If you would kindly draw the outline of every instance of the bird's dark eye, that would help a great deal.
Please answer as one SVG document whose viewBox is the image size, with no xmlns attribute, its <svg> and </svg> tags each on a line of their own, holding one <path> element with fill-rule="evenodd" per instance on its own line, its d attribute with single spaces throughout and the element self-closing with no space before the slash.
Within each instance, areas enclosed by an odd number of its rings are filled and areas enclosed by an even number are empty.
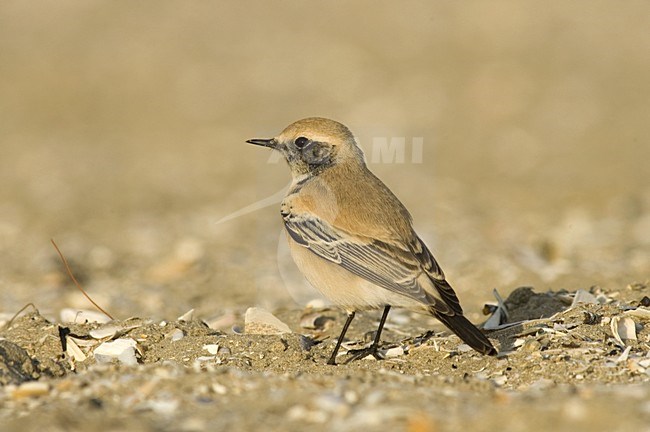
<svg viewBox="0 0 650 432">
<path fill-rule="evenodd" d="M 302 148 L 309 143 L 309 139 L 301 136 L 301 137 L 296 138 L 295 143 L 296 147 L 301 148 Z"/>
</svg>

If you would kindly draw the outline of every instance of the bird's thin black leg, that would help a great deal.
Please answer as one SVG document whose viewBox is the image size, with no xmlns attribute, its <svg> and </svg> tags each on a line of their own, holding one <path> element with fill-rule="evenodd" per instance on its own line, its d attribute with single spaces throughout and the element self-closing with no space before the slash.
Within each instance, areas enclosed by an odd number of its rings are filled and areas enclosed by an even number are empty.
<svg viewBox="0 0 650 432">
<path fill-rule="evenodd" d="M 386 305 L 383 312 L 382 316 L 380 320 L 379 326 L 371 347 L 371 348 L 375 347 L 374 348 L 375 353 L 377 349 L 380 341 L 382 331 L 389 312 L 391 307 L 390 305 Z"/>
<path fill-rule="evenodd" d="M 341 333 L 338 339 L 335 347 L 331 355 L 331 356 L 327 362 L 328 365 L 336 365 L 336 360 L 337 354 L 339 350 L 345 335 L 351 323 L 355 316 L 355 312 L 349 313 L 346 321 L 344 325 Z"/>
<path fill-rule="evenodd" d="M 352 356 L 347 362 L 351 361 L 371 355 L 378 360 L 382 359 L 378 352 L 379 343 L 381 338 L 381 334 L 386 320 L 391 307 L 390 305 L 386 305 L 383 312 L 382 316 L 380 320 L 379 326 L 374 339 L 370 347 L 364 349 L 356 350 L 351 351 Z"/>
</svg>

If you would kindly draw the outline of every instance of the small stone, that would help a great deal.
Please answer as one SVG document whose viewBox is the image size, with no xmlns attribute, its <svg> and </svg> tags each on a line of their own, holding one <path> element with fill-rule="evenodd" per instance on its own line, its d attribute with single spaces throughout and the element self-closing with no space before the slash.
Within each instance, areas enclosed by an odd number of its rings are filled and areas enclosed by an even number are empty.
<svg viewBox="0 0 650 432">
<path fill-rule="evenodd" d="M 528 339 L 524 344 L 522 349 L 525 351 L 530 352 L 534 352 L 539 351 L 542 347 L 542 346 L 541 342 L 535 339 Z"/>
<path fill-rule="evenodd" d="M 598 304 L 598 300 L 594 295 L 583 289 L 576 290 L 576 292 L 570 307 L 573 308 L 580 304 Z"/>
<path fill-rule="evenodd" d="M 96 360 L 100 363 L 108 363 L 117 360 L 121 363 L 127 365 L 137 365 L 137 359 L 135 353 L 135 351 L 137 344 L 135 340 L 128 338 L 123 339 L 116 339 L 115 341 L 105 342 L 100 345 L 94 350 L 93 354 Z"/>
<path fill-rule="evenodd" d="M 216 394 L 223 395 L 227 394 L 228 389 L 227 388 L 227 387 L 221 384 L 217 383 L 213 383 L 212 385 L 212 389 Z"/>
<path fill-rule="evenodd" d="M 49 394 L 50 388 L 48 384 L 44 382 L 34 381 L 29 381 L 31 382 L 26 382 L 16 387 L 11 393 L 12 398 L 17 399 L 37 397 L 44 396 Z"/>
<path fill-rule="evenodd" d="M 174 342 L 180 340 L 185 336 L 184 332 L 180 329 L 173 329 L 167 336 Z"/>
<path fill-rule="evenodd" d="M 177 409 L 180 404 L 179 400 L 170 398 L 163 399 L 156 399 L 147 401 L 144 405 L 155 413 L 161 415 L 167 416 L 173 414 Z"/>
<path fill-rule="evenodd" d="M 327 304 L 325 300 L 322 298 L 311 299 L 306 305 L 306 308 L 317 309 L 322 309 L 326 308 Z"/>
<path fill-rule="evenodd" d="M 208 351 L 210 354 L 215 355 L 218 353 L 219 349 L 219 345 L 217 344 L 207 344 L 202 346 L 202 348 Z"/>
<path fill-rule="evenodd" d="M 276 334 L 291 333 L 291 329 L 271 313 L 263 308 L 252 307 L 247 309 L 245 316 L 245 334 L 258 334 L 267 335 Z"/>
<path fill-rule="evenodd" d="M 404 351 L 403 347 L 399 346 L 398 347 L 394 347 L 389 349 L 385 351 L 385 355 L 384 353 L 385 358 L 393 358 L 404 355 Z"/>
<path fill-rule="evenodd" d="M 37 377 L 37 370 L 36 363 L 29 355 L 25 349 L 7 340 L 0 339 L 0 386 L 11 384 L 19 384 L 26 381 L 29 381 Z"/>
<path fill-rule="evenodd" d="M 498 386 L 503 386 L 507 381 L 507 376 L 503 375 L 500 375 L 493 378 L 493 382 Z"/>
</svg>

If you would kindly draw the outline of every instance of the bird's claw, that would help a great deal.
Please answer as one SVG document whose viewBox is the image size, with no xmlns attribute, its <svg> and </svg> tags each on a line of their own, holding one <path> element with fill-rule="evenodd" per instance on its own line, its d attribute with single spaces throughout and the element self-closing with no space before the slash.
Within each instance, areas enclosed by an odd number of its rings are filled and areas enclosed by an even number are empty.
<svg viewBox="0 0 650 432">
<path fill-rule="evenodd" d="M 346 353 L 351 355 L 349 359 L 346 360 L 346 364 L 359 359 L 362 359 L 370 355 L 371 355 L 377 360 L 384 360 L 384 356 L 380 353 L 377 345 L 371 345 L 370 347 L 361 349 L 351 350 Z"/>
</svg>

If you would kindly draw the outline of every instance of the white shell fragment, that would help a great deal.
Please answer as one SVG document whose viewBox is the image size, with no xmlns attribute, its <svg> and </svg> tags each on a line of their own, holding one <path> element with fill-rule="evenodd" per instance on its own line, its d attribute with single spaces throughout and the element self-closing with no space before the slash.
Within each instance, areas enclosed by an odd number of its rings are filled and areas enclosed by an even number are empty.
<svg viewBox="0 0 650 432">
<path fill-rule="evenodd" d="M 508 311 L 502 298 L 499 294 L 495 288 L 493 294 L 497 301 L 497 307 L 495 311 L 485 323 L 483 328 L 487 330 L 492 330 L 501 328 L 503 323 L 508 321 Z M 507 327 L 508 325 L 504 325 Z"/>
<path fill-rule="evenodd" d="M 211 318 L 203 320 L 203 321 L 209 328 L 219 330 L 225 329 L 230 327 L 235 324 L 237 318 L 235 314 L 231 312 L 226 313 L 226 314 Z"/>
<path fill-rule="evenodd" d="M 634 320 L 629 317 L 617 316 L 612 318 L 610 325 L 611 330 L 613 335 L 617 342 L 622 346 L 626 345 L 624 341 L 629 340 L 637 340 L 635 324 Z"/>
<path fill-rule="evenodd" d="M 106 323 L 112 320 L 104 314 L 97 311 L 89 310 L 83 310 L 68 308 L 63 308 L 60 313 L 60 318 L 62 323 L 76 323 L 80 324 L 89 323 Z"/>
<path fill-rule="evenodd" d="M 118 331 L 120 327 L 110 325 L 106 326 L 96 329 L 90 330 L 89 335 L 95 339 L 110 339 L 114 337 Z"/>
<path fill-rule="evenodd" d="M 77 362 L 81 362 L 85 361 L 87 357 L 76 343 L 70 336 L 66 336 L 66 353 Z"/>
<path fill-rule="evenodd" d="M 178 318 L 177 320 L 180 321 L 189 322 L 193 320 L 194 316 L 194 309 L 191 309 L 179 317 Z"/>
<path fill-rule="evenodd" d="M 127 365 L 136 365 L 137 363 L 135 352 L 137 344 L 135 340 L 129 338 L 125 338 L 103 343 L 96 348 L 93 353 L 96 360 L 101 363 L 108 363 L 117 360 L 121 363 Z"/>
<path fill-rule="evenodd" d="M 291 330 L 288 325 L 281 321 L 271 313 L 263 308 L 252 307 L 247 309 L 245 316 L 245 334 L 258 334 L 267 335 L 276 334 L 291 333 Z"/>
<path fill-rule="evenodd" d="M 627 315 L 635 317 L 642 319 L 645 319 L 650 320 L 650 309 L 648 309 L 643 307 L 639 307 L 637 308 L 632 310 L 628 310 L 624 312 Z"/>
<path fill-rule="evenodd" d="M 580 304 L 599 304 L 598 299 L 592 294 L 582 289 L 576 290 L 576 292 L 571 305 L 570 308 L 573 308 Z"/>
<path fill-rule="evenodd" d="M 386 358 L 393 358 L 404 355 L 405 352 L 403 347 L 399 346 L 398 347 L 394 347 L 389 349 L 385 351 L 384 356 Z"/>
<path fill-rule="evenodd" d="M 206 344 L 201 347 L 205 350 L 207 350 L 209 354 L 215 355 L 217 354 L 219 349 L 219 345 L 217 344 Z"/>
<path fill-rule="evenodd" d="M 180 329 L 177 328 L 173 330 L 166 336 L 169 337 L 173 342 L 180 340 L 185 336 L 183 331 Z"/>
<path fill-rule="evenodd" d="M 625 362 L 628 360 L 630 352 L 632 347 L 631 346 L 627 346 L 623 352 L 615 361 L 615 363 L 618 363 Z"/>
</svg>

